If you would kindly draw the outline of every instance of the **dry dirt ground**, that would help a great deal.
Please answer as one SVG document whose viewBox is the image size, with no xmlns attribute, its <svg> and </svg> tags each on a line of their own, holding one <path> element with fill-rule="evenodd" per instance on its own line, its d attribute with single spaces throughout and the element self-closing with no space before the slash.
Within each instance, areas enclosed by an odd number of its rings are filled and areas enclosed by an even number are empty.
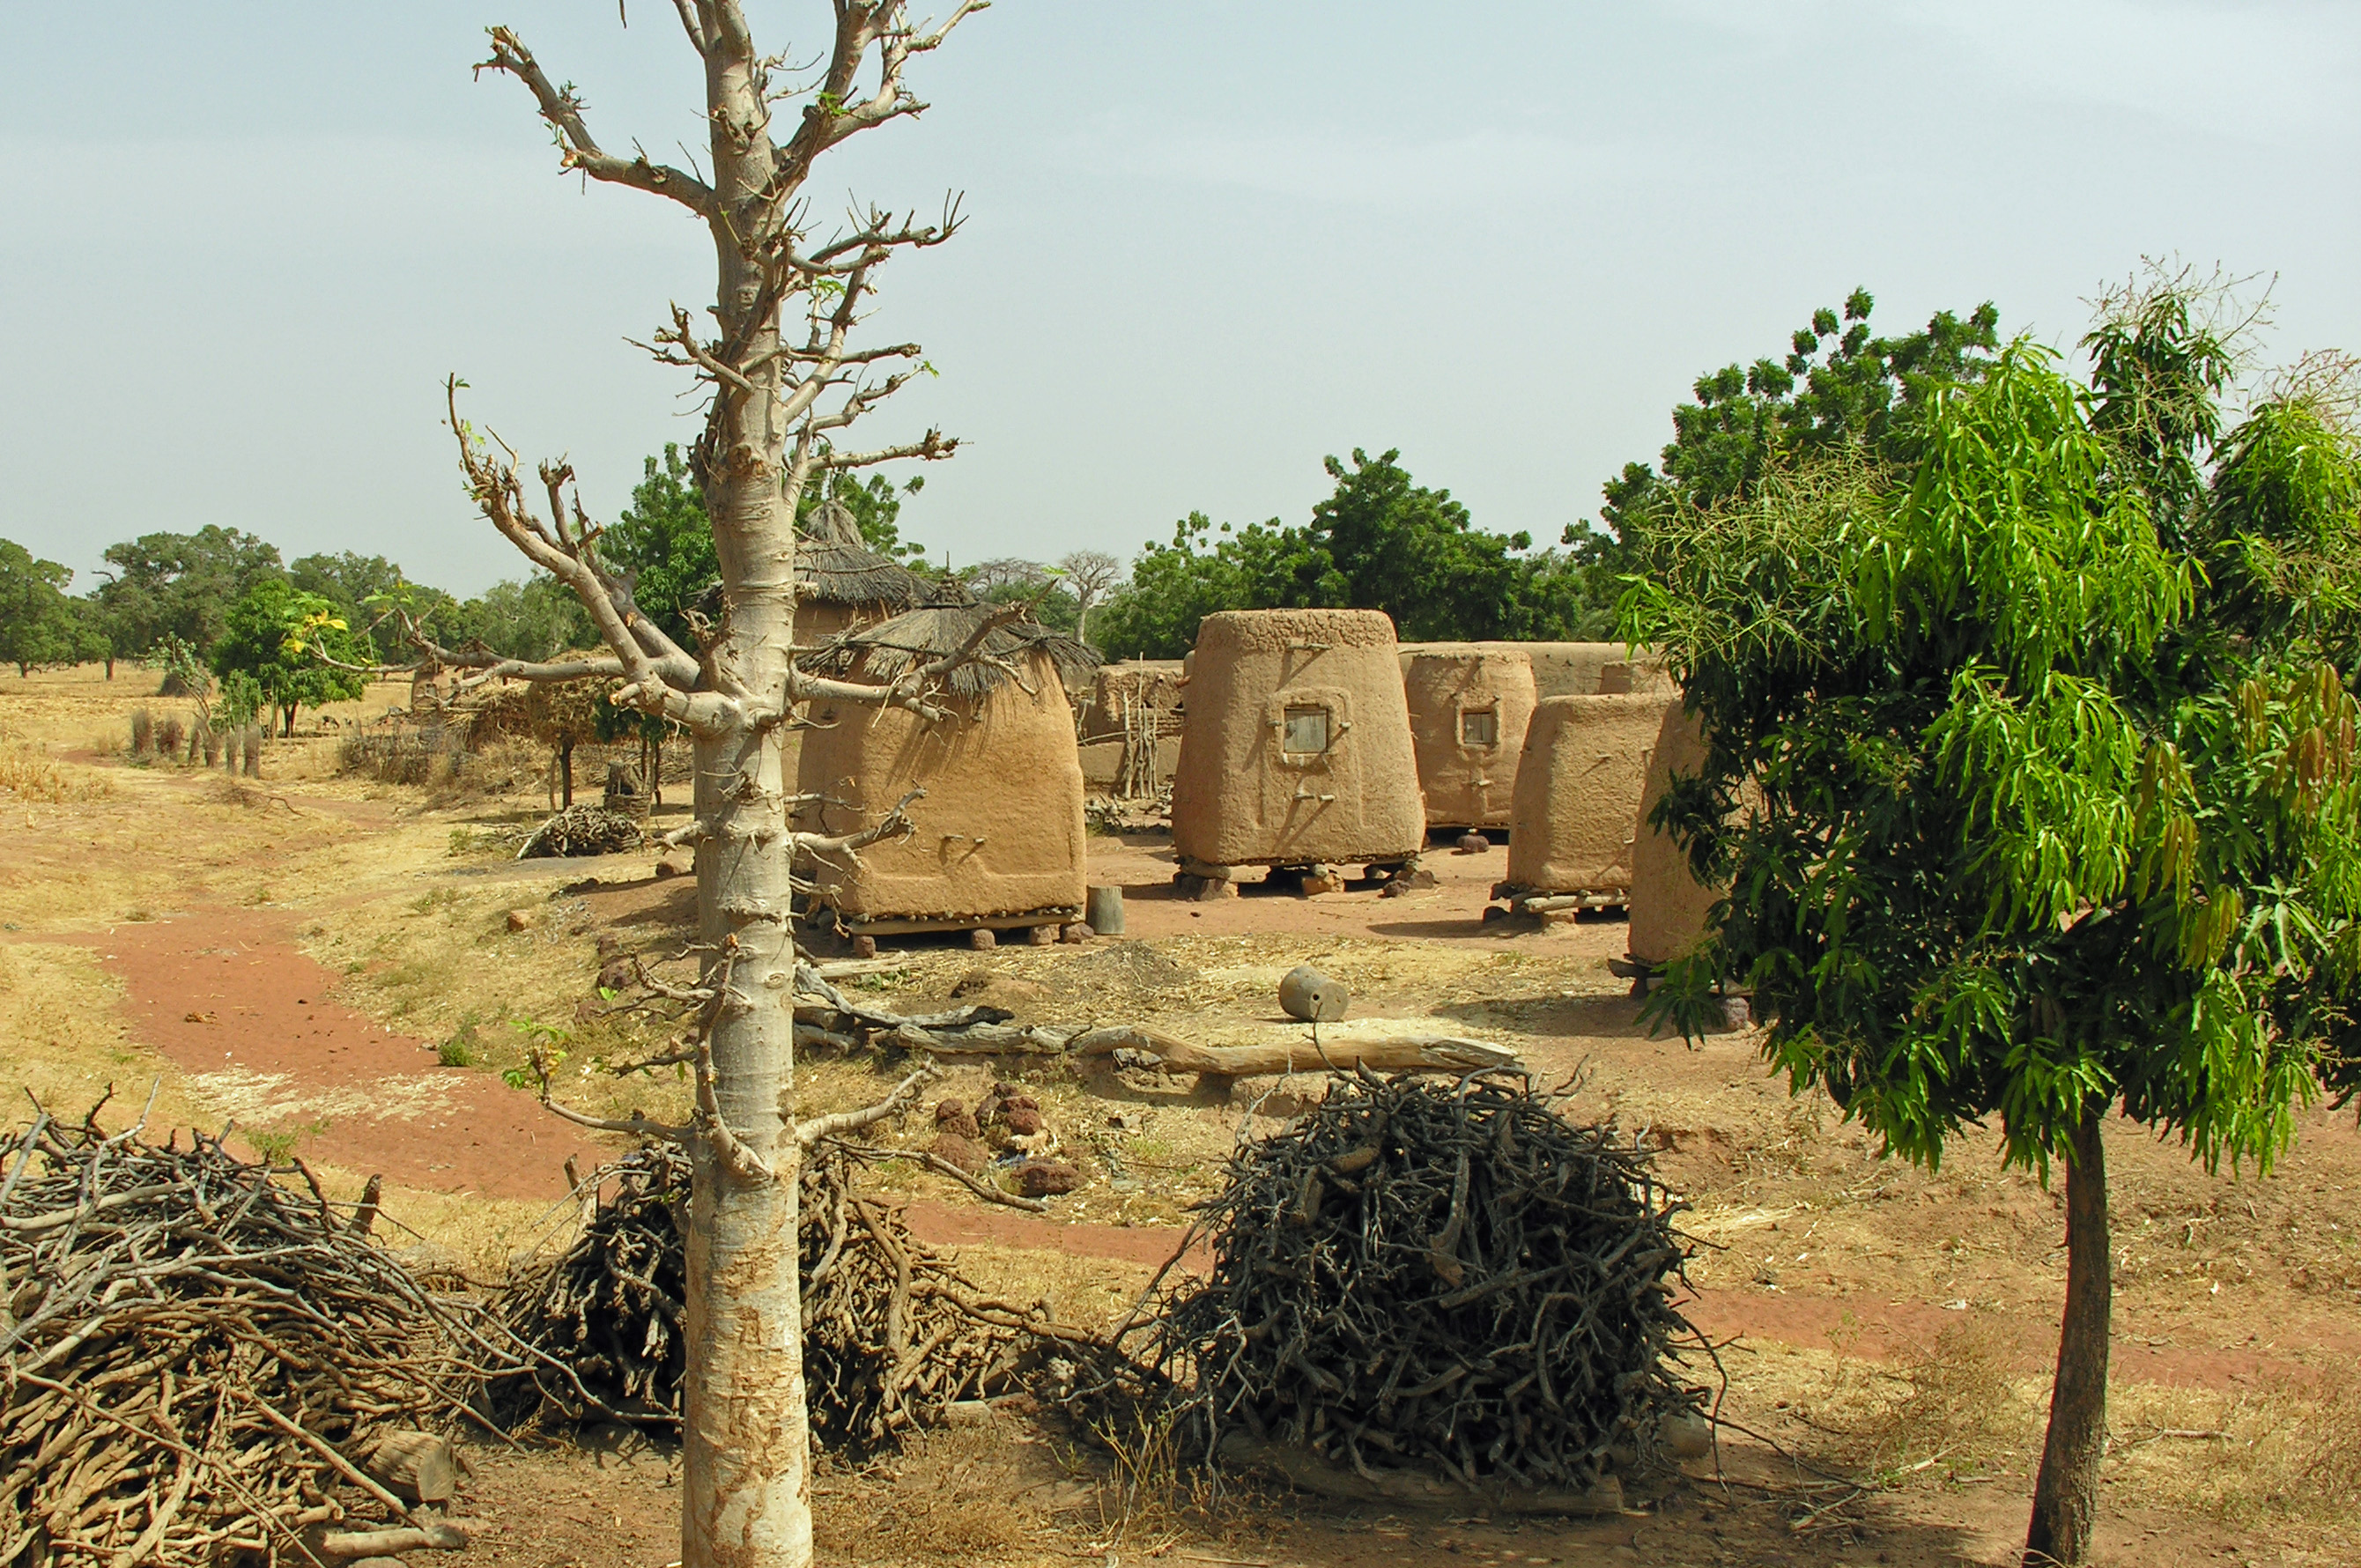
<svg viewBox="0 0 2361 1568">
<path fill-rule="evenodd" d="M 868 1563 L 2007 1563 L 2021 1536 L 2064 1277 L 2057 1195 L 1971 1137 L 1934 1174 L 1886 1160 L 1821 1097 L 1792 1098 L 1743 1032 L 1689 1046 L 1649 1036 L 1606 961 L 1624 948 L 1617 920 L 1510 933 L 1477 918 L 1504 854 L 1430 856 L 1440 885 L 1403 900 L 1261 893 L 1204 905 L 1171 899 L 1170 845 L 1148 835 L 1094 839 L 1092 880 L 1127 887 L 1125 938 L 1050 948 L 914 940 L 903 970 L 857 981 L 886 1004 L 917 1011 L 960 993 L 1045 1023 L 1138 1021 L 1212 1043 L 1309 1041 L 1274 1005 L 1278 976 L 1312 960 L 1353 989 L 1353 1028 L 1466 1033 L 1513 1047 L 1543 1080 L 1572 1086 L 1572 1112 L 1642 1139 L 1690 1202 L 1692 1320 L 1719 1343 L 1727 1433 L 1721 1459 L 1623 1518 L 1575 1522 L 1385 1515 L 1240 1486 L 1214 1497 L 1182 1485 L 1126 1508 L 1103 1454 L 1053 1420 L 1013 1416 L 932 1434 L 898 1456 L 823 1469 L 817 1501 L 829 1560 Z M 601 935 L 653 961 L 675 950 L 694 895 L 646 854 L 517 864 L 501 837 L 546 810 L 536 757 L 481 758 L 462 781 L 400 786 L 337 774 L 337 731 L 272 742 L 260 782 L 123 758 L 127 717 L 154 677 L 126 666 L 109 685 L 94 667 L 0 681 L 0 1080 L 77 1110 L 112 1085 L 111 1124 L 155 1086 L 158 1122 L 236 1123 L 255 1150 L 302 1156 L 345 1194 L 379 1171 L 411 1245 L 488 1276 L 564 1237 L 564 1163 L 610 1154 L 502 1081 L 535 1040 L 566 1053 L 559 1092 L 601 1112 L 675 1109 L 680 1087 L 603 1072 L 662 1032 L 596 992 Z M 2206 1171 L 2125 1123 L 2109 1132 L 2118 1255 L 2112 1423 L 2102 1563 L 2333 1563 L 2360 1561 L 2361 1434 L 2352 1420 L 2361 1335 L 2361 1143 L 2351 1114 L 2312 1110 L 2297 1148 L 2269 1174 Z M 1062 1318 L 1105 1321 L 1170 1254 L 1237 1140 L 1274 1126 L 1299 1084 L 1214 1091 L 1178 1078 L 1042 1073 L 1031 1086 L 1087 1182 L 1040 1219 L 990 1206 L 902 1161 L 876 1172 L 922 1237 L 953 1246 L 978 1282 L 1049 1299 Z M 478 1448 L 468 1512 L 490 1522 L 469 1558 L 548 1568 L 664 1568 L 676 1554 L 676 1456 L 628 1432 Z M 800 1069 L 799 1094 L 822 1108 L 874 1099 L 891 1064 L 818 1058 Z M 369 721 L 407 694 L 390 686 L 330 711 L 341 728 Z M 968 1066 L 939 1091 L 973 1099 L 990 1074 Z"/>
</svg>

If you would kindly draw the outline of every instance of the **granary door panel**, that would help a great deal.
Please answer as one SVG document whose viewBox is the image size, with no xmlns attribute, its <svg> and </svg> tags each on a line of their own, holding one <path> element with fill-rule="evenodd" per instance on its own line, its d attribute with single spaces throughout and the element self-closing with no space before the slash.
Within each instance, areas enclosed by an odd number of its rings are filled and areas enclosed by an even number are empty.
<svg viewBox="0 0 2361 1568">
<path fill-rule="evenodd" d="M 1360 749 L 1354 739 L 1351 695 L 1339 687 L 1291 686 L 1272 695 L 1266 702 L 1259 740 L 1259 819 L 1271 841 L 1270 854 L 1285 857 L 1300 841 L 1313 836 L 1324 840 L 1357 829 L 1361 810 Z"/>
</svg>

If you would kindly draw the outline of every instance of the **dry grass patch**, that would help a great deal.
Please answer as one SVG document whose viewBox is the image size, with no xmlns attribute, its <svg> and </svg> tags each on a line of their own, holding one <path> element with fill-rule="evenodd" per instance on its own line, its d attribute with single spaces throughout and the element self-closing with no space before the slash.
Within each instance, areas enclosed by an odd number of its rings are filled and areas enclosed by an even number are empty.
<svg viewBox="0 0 2361 1568">
<path fill-rule="evenodd" d="M 2361 1427 L 2354 1418 L 2361 1403 L 2361 1375 L 2341 1365 L 2312 1377 L 2280 1374 L 2250 1387 L 2223 1391 L 2135 1385 L 2111 1387 L 2109 1470 L 2118 1490 L 2133 1489 L 2160 1506 L 2201 1511 L 2235 1526 L 2284 1519 L 2335 1529 L 2348 1543 L 2361 1542 L 2351 1531 L 2361 1512 Z"/>
<path fill-rule="evenodd" d="M 30 943 L 0 947 L 0 1081 L 29 1092 L 55 1115 L 78 1119 L 112 1087 L 116 1094 L 103 1117 L 110 1127 L 126 1124 L 137 1117 L 152 1084 L 159 1085 L 149 1128 L 159 1137 L 169 1126 L 196 1124 L 218 1127 L 221 1116 L 169 1060 L 135 1042 L 116 1014 L 122 987 L 101 970 L 95 953 L 82 948 Z"/>
</svg>

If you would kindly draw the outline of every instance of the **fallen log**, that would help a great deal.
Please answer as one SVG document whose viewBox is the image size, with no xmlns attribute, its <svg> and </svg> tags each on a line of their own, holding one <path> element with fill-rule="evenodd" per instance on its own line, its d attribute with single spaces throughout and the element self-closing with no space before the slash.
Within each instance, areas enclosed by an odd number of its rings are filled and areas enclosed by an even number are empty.
<svg viewBox="0 0 2361 1568">
<path fill-rule="evenodd" d="M 314 1549 L 323 1555 L 345 1559 L 395 1556 L 404 1552 L 422 1550 L 463 1551 L 468 1546 L 468 1537 L 461 1530 L 448 1524 L 434 1523 L 423 1527 L 394 1528 L 360 1531 L 332 1532 L 321 1535 Z"/>
<path fill-rule="evenodd" d="M 1377 1071 L 1427 1069 L 1442 1071 L 1517 1070 L 1522 1066 L 1513 1051 L 1488 1042 L 1442 1034 L 1322 1039 L 1317 1044 L 1291 1042 L 1230 1047 L 1203 1047 L 1142 1025 L 1120 1025 L 1092 1030 L 1072 1040 L 1070 1050 L 1078 1057 L 1103 1057 L 1123 1048 L 1153 1056 L 1169 1070 L 1233 1078 L 1363 1067 Z"/>
</svg>

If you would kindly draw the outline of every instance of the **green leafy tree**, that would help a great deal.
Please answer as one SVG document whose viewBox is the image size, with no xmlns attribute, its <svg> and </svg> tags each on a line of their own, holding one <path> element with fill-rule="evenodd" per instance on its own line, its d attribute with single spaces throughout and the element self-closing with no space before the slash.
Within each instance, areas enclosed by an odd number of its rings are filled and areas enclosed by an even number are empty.
<svg viewBox="0 0 2361 1568">
<path fill-rule="evenodd" d="M 2092 339 L 2094 384 L 2077 386 L 2047 352 L 2017 342 L 1958 382 L 1917 388 L 1918 433 L 1901 446 L 1861 433 L 1763 467 L 1708 508 L 1659 509 L 1649 521 L 1655 579 L 1632 578 L 1625 631 L 1663 650 L 1711 740 L 1700 774 L 1675 782 L 1656 819 L 1686 841 L 1697 870 L 1732 890 L 1654 1005 L 1693 1025 L 1712 984 L 1741 981 L 1768 1022 L 1764 1051 L 1798 1092 L 1817 1084 L 1894 1153 L 1931 1167 L 1966 1129 L 1994 1124 L 2010 1162 L 2065 1171 L 2069 1272 L 2052 1407 L 2028 1535 L 2027 1562 L 2081 1563 L 2089 1550 L 2103 1429 L 2112 1277 L 2103 1128 L 2112 1112 L 2184 1143 L 2200 1161 L 2269 1168 L 2323 1083 L 2349 1093 L 2361 1080 L 2353 1002 L 2361 957 L 2361 803 L 2350 680 L 2361 646 L 2352 588 L 2361 578 L 2360 463 L 2351 436 L 2306 395 L 2271 399 L 2216 446 L 2229 354 L 2170 288 L 2116 301 Z"/>
<path fill-rule="evenodd" d="M 36 558 L 23 545 L 0 538 L 0 660 L 16 664 L 21 678 L 36 667 L 71 663 L 87 656 L 92 641 L 88 622 L 64 591 L 71 580 L 71 570 L 55 562 Z"/>
<path fill-rule="evenodd" d="M 1466 508 L 1444 491 L 1417 485 L 1391 450 L 1374 460 L 1356 448 L 1349 466 L 1332 455 L 1324 463 L 1337 487 L 1302 528 L 1270 521 L 1236 531 L 1194 513 L 1177 525 L 1170 545 L 1150 543 L 1134 562 L 1129 585 L 1108 599 L 1099 618 L 1099 644 L 1114 654 L 1177 658 L 1192 647 L 1199 620 L 1217 610 L 1272 608 L 1363 608 L 1385 610 L 1404 640 L 1567 639 L 1607 625 L 1603 579 L 1553 550 L 1532 554 L 1530 533 L 1499 534 L 1477 529 Z"/>
<path fill-rule="evenodd" d="M 498 582 L 478 597 L 436 609 L 434 627 L 442 633 L 435 640 L 450 647 L 479 642 L 501 657 L 539 661 L 595 641 L 596 630 L 577 597 L 553 578 L 537 573 L 523 580 Z"/>
<path fill-rule="evenodd" d="M 192 534 L 156 532 L 109 546 L 104 554 L 107 579 L 94 595 L 104 608 L 115 658 L 144 656 L 165 633 L 174 634 L 209 654 L 225 631 L 233 609 L 258 581 L 283 576 L 278 548 L 243 531 L 209 525 Z"/>
<path fill-rule="evenodd" d="M 401 566 L 384 557 L 346 552 L 335 554 L 316 554 L 296 559 L 287 566 L 290 580 L 297 589 L 321 596 L 335 608 L 376 663 L 396 664 L 409 655 L 399 622 L 378 608 L 395 600 L 408 586 Z M 412 605 L 412 613 L 433 618 L 432 600 L 446 597 L 427 589 L 427 602 Z"/>
<path fill-rule="evenodd" d="M 1654 465 L 1633 461 L 1603 487 L 1602 527 L 1576 521 L 1562 535 L 1590 605 L 1610 607 L 1623 574 L 1649 571 L 1651 521 L 1665 518 L 1675 538 L 1684 537 L 1679 520 L 1750 497 L 1766 475 L 1789 471 L 1816 454 L 1859 450 L 1893 465 L 1913 462 L 1921 452 L 1927 411 L 1938 389 L 1977 380 L 1996 352 L 1998 313 L 1989 301 L 1963 317 L 1949 311 L 1937 313 L 1921 330 L 1898 336 L 1878 336 L 1870 325 L 1874 297 L 1857 287 L 1839 308 L 1822 308 L 1790 336 L 1787 353 L 1704 373 L 1693 385 L 1693 400 L 1673 409 L 1674 436 Z"/>
<path fill-rule="evenodd" d="M 370 658 L 332 603 L 324 597 L 297 589 L 281 576 L 268 576 L 257 582 L 233 607 L 211 654 L 212 668 L 222 677 L 242 673 L 257 684 L 265 701 L 280 713 L 282 733 L 291 735 L 299 708 L 359 697 L 366 688 L 366 675 L 335 664 L 366 664 Z"/>
<path fill-rule="evenodd" d="M 928 556 L 924 544 L 903 539 L 897 522 L 904 500 L 923 489 L 924 477 L 916 475 L 897 486 L 882 475 L 872 474 L 864 480 L 847 469 L 830 470 L 824 489 L 817 486 L 807 490 L 796 511 L 799 523 L 824 500 L 834 500 L 850 510 L 867 546 L 884 556 L 915 566 Z"/>
<path fill-rule="evenodd" d="M 1198 624 L 1205 615 L 1227 609 L 1274 608 L 1278 575 L 1259 568 L 1281 531 L 1276 519 L 1235 535 L 1230 524 L 1221 524 L 1217 538 L 1211 520 L 1202 512 L 1193 512 L 1176 524 L 1170 544 L 1148 543 L 1134 562 L 1128 585 L 1110 598 L 1097 618 L 1096 645 L 1113 657 L 1180 658 L 1193 648 Z"/>
</svg>

